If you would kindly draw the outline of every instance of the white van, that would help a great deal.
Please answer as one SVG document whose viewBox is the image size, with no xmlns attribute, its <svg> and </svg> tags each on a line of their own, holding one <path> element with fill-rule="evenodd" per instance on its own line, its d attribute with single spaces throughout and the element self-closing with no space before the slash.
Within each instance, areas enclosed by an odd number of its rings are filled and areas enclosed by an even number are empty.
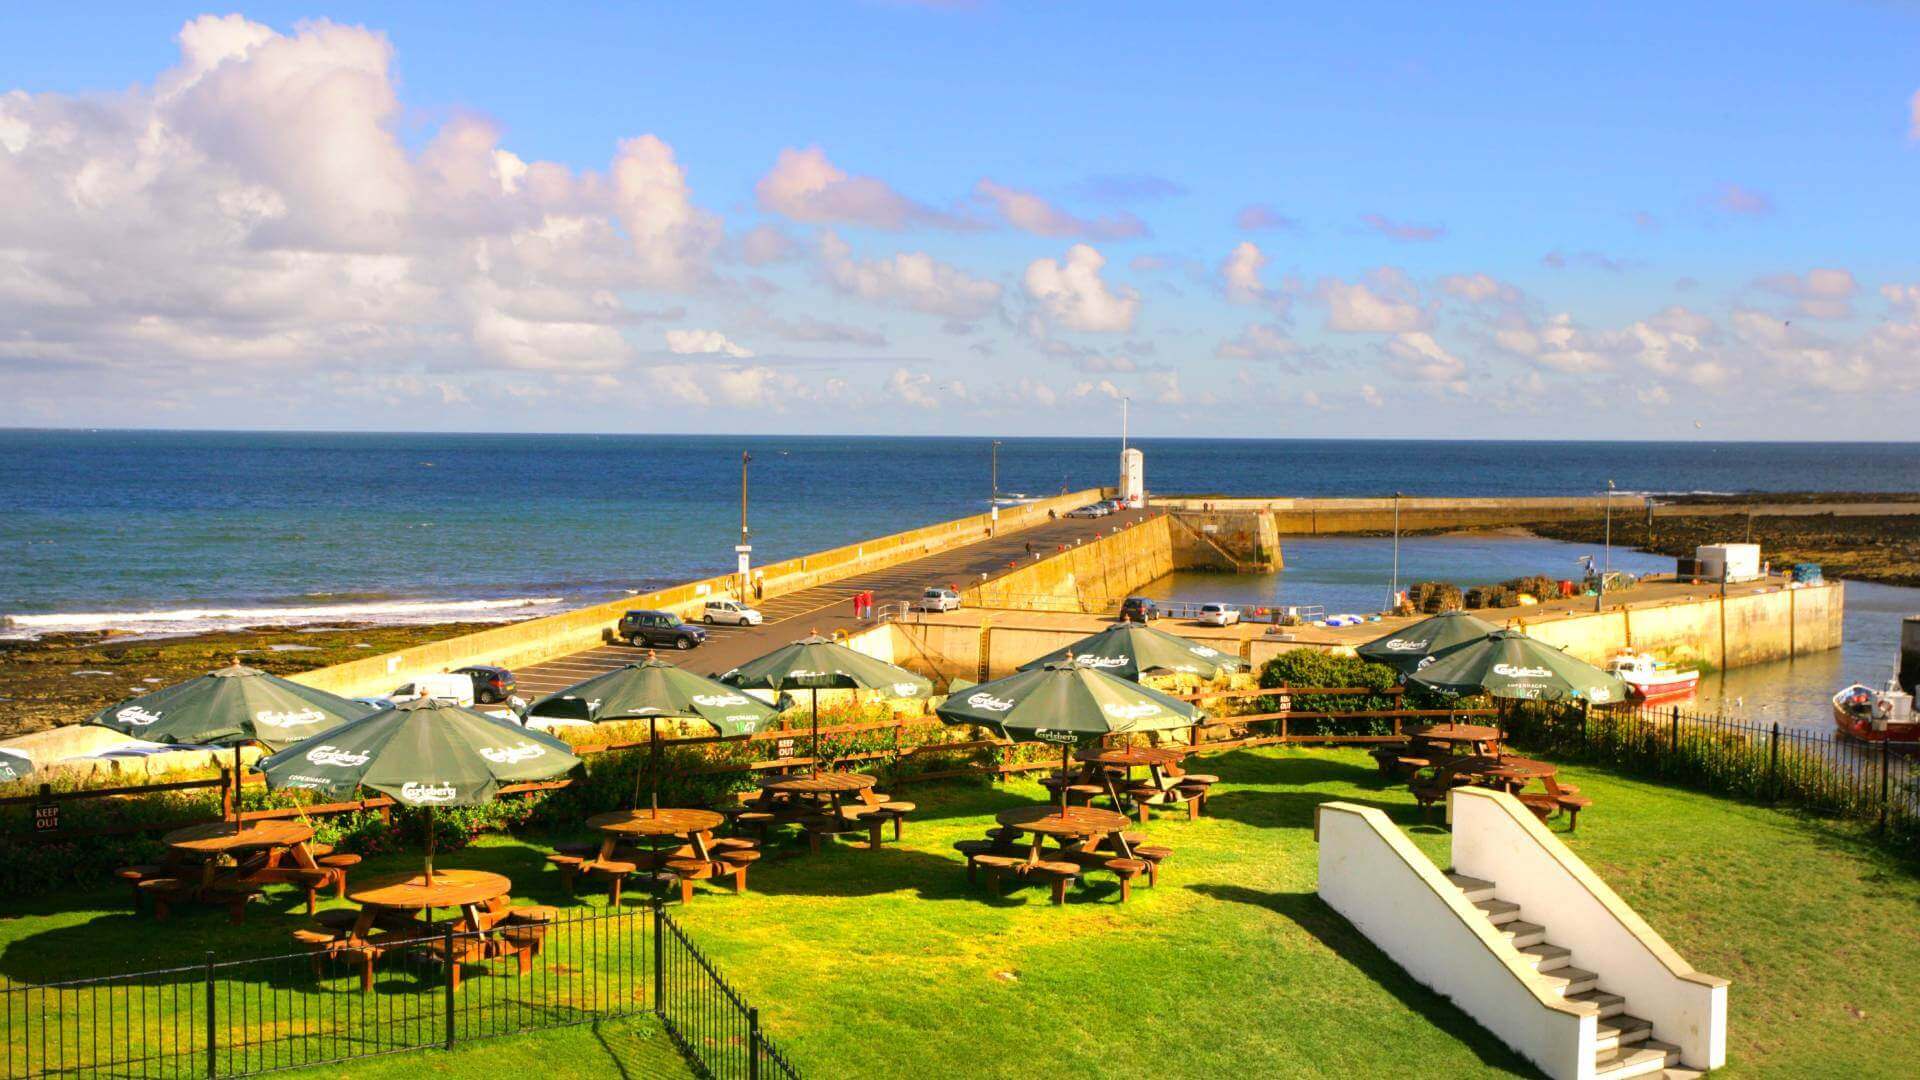
<svg viewBox="0 0 1920 1080">
<path fill-rule="evenodd" d="M 423 697 L 452 702 L 462 706 L 471 707 L 475 704 L 473 680 L 469 675 L 462 673 L 434 673 L 422 676 L 389 692 L 385 697 L 392 702 L 397 703 Z"/>
<path fill-rule="evenodd" d="M 731 599 L 722 598 L 705 602 L 701 621 L 710 624 L 727 624 L 739 626 L 750 626 L 761 625 L 763 618 L 761 612 Z"/>
</svg>

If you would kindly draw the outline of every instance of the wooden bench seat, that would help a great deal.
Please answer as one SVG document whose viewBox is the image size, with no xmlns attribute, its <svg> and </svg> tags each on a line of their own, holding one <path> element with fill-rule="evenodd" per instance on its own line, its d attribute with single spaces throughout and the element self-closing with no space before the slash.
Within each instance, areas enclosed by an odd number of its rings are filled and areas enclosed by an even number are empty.
<svg viewBox="0 0 1920 1080">
<path fill-rule="evenodd" d="M 115 869 L 115 876 L 129 885 L 132 894 L 135 911 L 139 909 L 143 895 L 141 883 L 150 879 L 170 876 L 169 870 L 163 866 L 155 864 L 136 864 Z"/>
<path fill-rule="evenodd" d="M 192 899 L 195 890 L 192 884 L 182 879 L 171 877 L 155 877 L 142 880 L 136 885 L 142 896 L 147 898 L 157 921 L 164 921 L 170 916 L 172 904 Z"/>
<path fill-rule="evenodd" d="M 334 854 L 330 848 L 325 852 L 315 852 L 315 860 L 318 865 L 334 871 L 336 898 L 345 899 L 348 886 L 348 872 L 362 862 L 362 857 L 356 854 L 346 853 Z"/>
<path fill-rule="evenodd" d="M 995 896 L 1003 895 L 1003 877 L 1018 877 L 1025 862 L 1022 858 L 1010 855 L 981 854 L 970 857 L 970 864 L 976 866 L 986 874 L 990 890 Z"/>
<path fill-rule="evenodd" d="M 1052 902 L 1057 905 L 1064 904 L 1066 887 L 1079 879 L 1081 867 L 1073 862 L 1057 860 L 1045 860 L 1024 864 L 1025 877 L 1038 879 L 1050 883 Z"/>
<path fill-rule="evenodd" d="M 1106 858 L 1101 865 L 1119 878 L 1121 890 L 1121 902 L 1125 903 L 1129 899 L 1132 881 L 1141 874 L 1150 872 L 1152 864 L 1142 859 Z"/>
</svg>

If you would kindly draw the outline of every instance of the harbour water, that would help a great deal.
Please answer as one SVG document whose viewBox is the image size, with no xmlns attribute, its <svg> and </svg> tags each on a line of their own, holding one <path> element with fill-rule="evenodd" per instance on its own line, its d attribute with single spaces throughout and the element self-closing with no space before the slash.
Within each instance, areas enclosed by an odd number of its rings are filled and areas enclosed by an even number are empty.
<svg viewBox="0 0 1920 1080">
<path fill-rule="evenodd" d="M 1880 686 L 1895 668 L 1902 617 L 1920 613 L 1920 589 L 1848 581 L 1842 648 L 1794 659 L 1707 674 L 1693 698 L 1675 702 L 1683 708 L 1724 712 L 1750 722 L 1821 731 L 1832 730 L 1828 701 L 1836 689 L 1852 681 Z M 1327 613 L 1373 613 L 1384 607 L 1392 579 L 1392 540 L 1381 538 L 1289 538 L 1284 541 L 1286 570 L 1265 575 L 1179 573 L 1144 586 L 1140 593 L 1160 599 L 1216 600 L 1249 606 L 1322 605 Z M 1581 555 L 1608 561 L 1601 547 L 1516 536 L 1476 534 L 1403 538 L 1400 545 L 1400 581 L 1445 580 L 1466 586 L 1533 574 L 1579 579 Z M 1614 547 L 1611 567 L 1634 573 L 1672 573 L 1674 559 Z"/>
</svg>

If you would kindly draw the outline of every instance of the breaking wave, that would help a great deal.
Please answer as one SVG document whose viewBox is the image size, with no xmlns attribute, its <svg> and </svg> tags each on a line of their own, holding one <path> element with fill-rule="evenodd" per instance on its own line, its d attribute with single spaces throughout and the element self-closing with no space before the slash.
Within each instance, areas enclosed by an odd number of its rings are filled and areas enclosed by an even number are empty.
<svg viewBox="0 0 1920 1080">
<path fill-rule="evenodd" d="M 423 624 L 458 621 L 509 621 L 553 613 L 564 604 L 563 598 L 550 596 L 475 600 L 377 600 L 295 606 L 227 607 L 199 607 L 141 611 L 26 614 L 0 616 L 0 637 L 31 638 L 50 633 L 119 630 L 148 634 L 186 634 L 258 625 L 296 626 L 340 622 L 399 624 Z"/>
</svg>

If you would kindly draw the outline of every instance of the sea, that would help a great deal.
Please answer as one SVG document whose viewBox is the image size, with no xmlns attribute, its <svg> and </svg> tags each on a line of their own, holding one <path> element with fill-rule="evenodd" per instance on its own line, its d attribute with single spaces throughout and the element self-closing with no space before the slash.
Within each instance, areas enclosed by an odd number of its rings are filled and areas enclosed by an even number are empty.
<svg viewBox="0 0 1920 1080">
<path fill-rule="evenodd" d="M 1038 496 L 1115 482 L 1119 439 L 1056 438 L 217 432 L 0 429 L 0 636 L 107 628 L 168 635 L 241 625 L 472 621 L 541 615 L 727 570 L 740 537 L 742 457 L 746 456 L 746 521 L 758 563 L 983 511 L 994 491 Z M 1197 495 L 1572 495 L 1625 492 L 1910 491 L 1920 482 L 1920 444 L 1347 440 L 1139 438 L 1149 491 Z M 1197 599 L 1272 599 L 1375 611 L 1384 599 L 1391 570 L 1390 540 L 1341 538 L 1287 542 L 1284 574 L 1232 583 L 1169 579 L 1151 591 Z M 1585 547 L 1519 537 L 1479 536 L 1403 540 L 1400 579 L 1496 580 L 1534 571 L 1569 577 Z M 1832 693 L 1832 676 L 1856 670 L 1881 679 L 1892 663 L 1900 612 L 1920 612 L 1920 590 L 1857 586 L 1849 595 L 1849 642 L 1840 671 L 1811 675 Z M 1615 568 L 1671 569 L 1671 561 L 1613 549 Z M 1890 625 L 1853 641 L 1855 622 Z"/>
</svg>

